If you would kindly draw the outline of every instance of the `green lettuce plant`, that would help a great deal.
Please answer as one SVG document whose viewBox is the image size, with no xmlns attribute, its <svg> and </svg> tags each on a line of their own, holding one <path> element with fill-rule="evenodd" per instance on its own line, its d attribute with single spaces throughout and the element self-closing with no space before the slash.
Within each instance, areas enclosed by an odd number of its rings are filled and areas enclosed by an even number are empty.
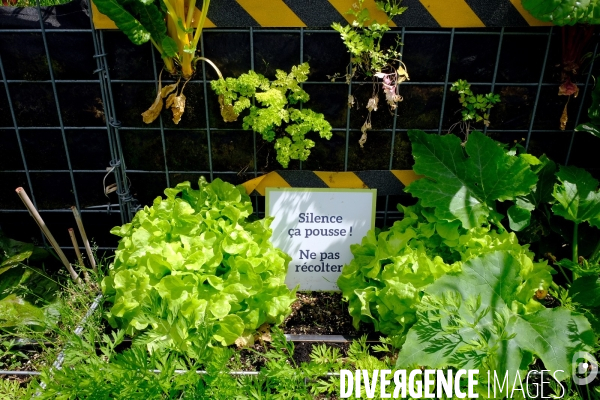
<svg viewBox="0 0 600 400">
<path fill-rule="evenodd" d="M 244 334 L 250 334 L 265 323 L 278 324 L 291 312 L 290 305 L 295 299 L 295 290 L 291 291 L 283 284 L 290 257 L 272 245 L 269 239 L 272 232 L 269 228 L 271 219 L 252 221 L 248 218 L 252 212 L 250 199 L 241 186 L 237 187 L 217 179 L 210 184 L 202 177 L 199 182 L 200 190 L 193 190 L 189 182 L 180 183 L 174 188 L 165 190 L 166 198 L 157 197 L 151 206 L 139 211 L 130 223 L 114 228 L 111 232 L 121 237 L 109 274 L 102 282 L 102 288 L 108 302 L 113 303 L 106 315 L 110 324 L 140 338 L 150 348 L 169 346 L 192 356 L 200 350 L 195 347 L 195 339 L 201 325 L 208 324 L 212 326 L 212 338 L 223 345 L 229 345 Z"/>
<path fill-rule="evenodd" d="M 321 138 L 330 139 L 332 135 L 331 126 L 325 119 L 323 115 L 301 106 L 309 100 L 309 95 L 302 89 L 301 84 L 307 80 L 310 70 L 308 62 L 298 66 L 294 66 L 289 74 L 281 70 L 276 70 L 276 79 L 271 82 L 261 74 L 251 71 L 236 78 L 228 78 L 211 81 L 212 88 L 219 96 L 222 116 L 226 122 L 235 121 L 244 110 L 249 109 L 249 114 L 243 118 L 243 128 L 252 130 L 260 134 L 264 140 L 271 142 L 275 141 L 275 147 L 277 154 L 277 161 L 286 169 L 290 160 L 295 159 L 305 161 L 310 154 L 310 148 L 315 147 L 315 142 L 305 136 L 311 132 L 317 132 Z"/>
<path fill-rule="evenodd" d="M 395 222 L 389 230 L 382 232 L 370 231 L 360 245 L 350 246 L 354 257 L 350 264 L 345 266 L 337 282 L 348 305 L 355 327 L 361 322 L 373 323 L 376 330 L 393 337 L 395 345 L 400 345 L 409 329 L 417 320 L 417 312 L 424 289 L 446 274 L 459 272 L 465 262 L 480 255 L 502 250 L 509 252 L 524 266 L 520 271 L 520 279 L 525 283 L 513 294 L 521 301 L 520 306 L 529 310 L 539 309 L 542 304 L 532 299 L 536 291 L 546 291 L 552 282 L 552 268 L 545 262 L 534 262 L 533 255 L 526 246 L 519 245 L 515 234 L 484 227 L 465 229 L 458 220 L 448 221 L 437 217 L 433 209 L 424 207 L 420 201 L 416 206 L 398 208 L 405 213 L 403 220 Z"/>
</svg>

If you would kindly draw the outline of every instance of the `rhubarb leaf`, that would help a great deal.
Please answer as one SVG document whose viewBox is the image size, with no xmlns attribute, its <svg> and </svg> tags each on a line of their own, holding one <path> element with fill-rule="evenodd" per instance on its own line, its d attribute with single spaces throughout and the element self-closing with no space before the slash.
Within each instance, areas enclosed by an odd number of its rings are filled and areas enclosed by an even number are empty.
<svg viewBox="0 0 600 400">
<path fill-rule="evenodd" d="M 435 214 L 438 218 L 448 220 L 460 220 L 466 229 L 481 226 L 490 218 L 497 219 L 495 208 L 495 201 L 513 200 L 518 196 L 527 195 L 536 183 L 537 178 L 526 161 L 519 157 L 509 155 L 495 142 L 482 133 L 474 131 L 463 149 L 459 138 L 453 135 L 442 136 L 412 129 L 409 133 L 415 160 L 414 171 L 418 174 L 425 175 L 425 179 L 420 179 L 410 184 L 406 190 L 416 197 L 420 198 L 424 206 L 435 207 Z"/>
<path fill-rule="evenodd" d="M 560 184 L 555 184 L 553 195 L 557 202 L 552 208 L 553 212 L 558 215 L 577 224 L 586 221 L 592 225 L 600 228 L 600 190 L 597 190 L 598 186 L 598 181 L 588 172 L 583 169 L 572 166 L 561 167 L 557 174 Z"/>
<path fill-rule="evenodd" d="M 563 308 L 543 309 L 528 314 L 520 305 L 524 301 L 515 296 L 521 286 L 527 286 L 528 278 L 523 276 L 521 262 L 506 251 L 498 251 L 464 262 L 461 273 L 445 275 L 426 288 L 418 313 L 418 321 L 409 331 L 406 342 L 397 360 L 396 368 L 408 368 L 422 366 L 439 369 L 448 367 L 478 369 L 480 389 L 487 390 L 487 370 L 501 377 L 508 371 L 509 391 L 525 378 L 528 365 L 533 362 L 533 357 L 539 357 L 547 369 L 557 371 L 556 378 L 562 381 L 573 372 L 572 357 L 578 351 L 590 351 L 596 340 L 587 318 Z"/>
</svg>

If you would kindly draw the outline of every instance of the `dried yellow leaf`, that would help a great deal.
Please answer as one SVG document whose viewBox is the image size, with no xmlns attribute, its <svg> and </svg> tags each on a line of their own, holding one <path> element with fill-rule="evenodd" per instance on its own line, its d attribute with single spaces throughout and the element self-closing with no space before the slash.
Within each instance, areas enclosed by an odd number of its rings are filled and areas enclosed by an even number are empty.
<svg viewBox="0 0 600 400">
<path fill-rule="evenodd" d="M 160 90 L 161 96 L 162 98 L 166 98 L 165 97 L 176 89 L 178 85 L 179 81 L 176 82 L 176 83 L 169 85 L 166 86 Z"/>
<path fill-rule="evenodd" d="M 369 99 L 366 107 L 370 112 L 375 111 L 377 111 L 378 103 L 379 99 L 376 94 L 375 96 Z"/>
<path fill-rule="evenodd" d="M 270 327 L 269 323 L 265 323 L 259 327 L 257 331 L 257 334 L 258 338 L 262 341 L 270 342 L 272 341 Z"/>
<path fill-rule="evenodd" d="M 255 341 L 254 336 L 252 332 L 248 333 L 247 331 L 244 331 L 244 333 L 234 341 L 235 345 L 239 348 L 245 348 L 253 346 Z"/>
<path fill-rule="evenodd" d="M 560 130 L 565 130 L 568 119 L 568 113 L 567 111 L 568 101 L 564 108 L 560 119 Z"/>
<path fill-rule="evenodd" d="M 147 124 L 152 123 L 159 115 L 163 107 L 163 98 L 177 88 L 179 81 L 173 84 L 162 87 L 161 76 L 162 78 L 162 70 L 159 79 L 158 92 L 155 100 L 148 110 L 147 110 L 141 114 L 143 118 L 143 122 Z"/>
<path fill-rule="evenodd" d="M 219 101 L 221 114 L 224 121 L 225 122 L 232 122 L 236 121 L 239 115 L 239 114 L 235 113 L 235 112 L 232 105 L 230 105 L 224 104 L 224 99 L 223 95 L 219 95 L 218 100 Z"/>
<path fill-rule="evenodd" d="M 148 110 L 147 110 L 141 114 L 143 118 L 143 123 L 149 124 L 153 122 L 159 115 L 163 107 L 163 101 L 161 95 L 160 89 L 155 100 Z"/>
<path fill-rule="evenodd" d="M 397 83 L 401 83 L 407 80 L 410 80 L 409 76 L 406 69 L 404 67 L 400 66 L 399 67 L 397 71 Z"/>
<path fill-rule="evenodd" d="M 176 125 L 179 123 L 183 114 L 185 110 L 185 105 L 186 99 L 185 95 L 181 94 L 177 97 L 176 93 L 171 93 L 173 94 L 169 95 L 166 101 L 166 107 L 169 107 L 173 113 L 173 121 Z"/>
<path fill-rule="evenodd" d="M 367 121 L 365 121 L 365 122 L 361 128 L 362 135 L 360 139 L 359 140 L 359 144 L 362 149 L 367 140 L 367 130 L 371 129 L 371 123 L 370 123 Z"/>
</svg>

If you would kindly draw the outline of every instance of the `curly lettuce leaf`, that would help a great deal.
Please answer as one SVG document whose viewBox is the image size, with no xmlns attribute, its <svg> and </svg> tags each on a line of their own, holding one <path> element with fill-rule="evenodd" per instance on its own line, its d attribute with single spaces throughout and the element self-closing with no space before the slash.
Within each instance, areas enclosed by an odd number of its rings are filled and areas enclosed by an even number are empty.
<svg viewBox="0 0 600 400">
<path fill-rule="evenodd" d="M 464 262 L 461 273 L 445 275 L 427 288 L 419 310 L 418 321 L 411 329 L 397 361 L 397 368 L 413 368 L 419 366 L 434 368 L 450 367 L 472 369 L 479 369 L 479 382 L 484 393 L 487 389 L 487 371 L 494 372 L 502 379 L 507 370 L 509 375 L 507 391 L 511 391 L 514 385 L 518 385 L 525 376 L 528 365 L 533 362 L 533 357 L 539 357 L 548 370 L 557 371 L 556 378 L 562 380 L 570 376 L 573 370 L 572 357 L 578 351 L 588 351 L 593 347 L 595 340 L 590 324 L 585 317 L 562 308 L 548 309 L 543 308 L 533 313 L 523 312 L 527 309 L 518 305 L 524 301 L 514 296 L 525 283 L 521 271 L 521 261 L 505 251 L 498 251 Z M 528 302 L 534 302 L 529 296 Z"/>
<path fill-rule="evenodd" d="M 308 62 L 297 66 L 293 66 L 289 74 L 281 70 L 276 70 L 276 78 L 272 83 L 262 75 L 252 71 L 241 75 L 236 79 L 230 78 L 211 81 L 212 88 L 220 97 L 222 108 L 222 113 L 226 121 L 236 120 L 238 115 L 249 107 L 249 114 L 243 118 L 243 128 L 252 130 L 261 134 L 264 140 L 271 142 L 275 141 L 274 147 L 277 154 L 277 161 L 286 169 L 292 160 L 306 161 L 310 153 L 310 149 L 315 146 L 315 142 L 305 137 L 309 132 L 317 132 L 321 138 L 329 140 L 332 135 L 332 127 L 325 119 L 323 114 L 315 112 L 305 107 L 299 109 L 290 106 L 307 102 L 310 97 L 300 84 L 307 80 L 310 69 Z M 256 99 L 255 106 L 250 100 L 251 96 Z"/>
<path fill-rule="evenodd" d="M 533 253 L 528 250 L 528 246 L 520 246 L 515 234 L 505 231 L 501 233 L 485 228 L 464 229 L 458 220 L 450 222 L 437 219 L 431 209 L 424 208 L 418 202 L 415 206 L 403 207 L 404 220 L 395 222 L 389 231 L 379 232 L 371 229 L 359 245 L 350 246 L 354 258 L 343 270 L 337 282 L 341 290 L 356 328 L 362 322 L 374 324 L 375 329 L 392 336 L 400 343 L 408 330 L 416 321 L 417 310 L 424 290 L 438 279 L 448 273 L 461 271 L 462 263 L 481 255 L 500 250 L 508 251 L 521 263 L 520 276 L 523 284 L 515 288 L 513 295 L 521 301 L 518 307 L 531 311 L 542 306 L 538 303 L 529 301 L 537 289 L 547 289 L 552 280 L 552 269 L 545 262 L 537 263 L 533 261 Z"/>
<path fill-rule="evenodd" d="M 518 196 L 527 195 L 537 182 L 537 178 L 526 161 L 519 157 L 508 155 L 497 143 L 480 132 L 472 132 L 464 149 L 459 138 L 453 135 L 444 135 L 428 134 L 422 131 L 412 130 L 408 133 L 411 141 L 415 160 L 414 171 L 418 174 L 425 175 L 425 179 L 420 179 L 410 184 L 406 191 L 419 198 L 426 207 L 435 207 L 435 214 L 438 218 L 448 220 L 459 220 L 466 229 L 484 225 L 489 217 L 499 223 L 495 207 L 495 201 L 513 200 Z"/>
<path fill-rule="evenodd" d="M 271 218 L 251 222 L 247 220 L 252 212 L 250 199 L 243 189 L 217 179 L 209 184 L 201 177 L 199 190 L 192 189 L 189 181 L 165 190 L 166 198 L 157 197 L 152 206 L 139 211 L 130 224 L 114 228 L 111 232 L 121 237 L 109 275 L 101 283 L 107 301 L 113 303 L 107 315 L 111 326 L 125 329 L 129 335 L 137 335 L 151 328 L 153 337 L 163 339 L 148 342 L 149 349 L 153 349 L 160 343 L 167 343 L 181 351 L 195 351 L 191 343 L 202 325 L 213 326 L 213 339 L 224 345 L 230 345 L 245 331 L 252 331 L 265 323 L 280 323 L 291 311 L 290 306 L 295 300 L 295 292 L 288 289 L 284 282 L 290 257 L 272 245 L 269 239 L 272 233 L 269 227 Z"/>
</svg>

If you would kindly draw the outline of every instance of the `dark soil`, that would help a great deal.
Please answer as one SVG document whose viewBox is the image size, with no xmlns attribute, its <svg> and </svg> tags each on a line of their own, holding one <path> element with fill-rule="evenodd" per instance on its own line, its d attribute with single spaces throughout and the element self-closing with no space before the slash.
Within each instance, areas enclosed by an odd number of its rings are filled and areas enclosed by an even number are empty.
<svg viewBox="0 0 600 400">
<path fill-rule="evenodd" d="M 352 318 L 348 312 L 347 303 L 343 302 L 341 293 L 329 292 L 301 292 L 297 293 L 298 300 L 292 306 L 292 312 L 281 326 L 286 334 L 301 334 L 305 335 L 309 334 L 320 335 L 345 335 L 359 337 L 365 334 L 370 334 L 374 333 L 373 325 L 367 324 L 361 324 L 357 331 L 352 324 Z"/>
</svg>

